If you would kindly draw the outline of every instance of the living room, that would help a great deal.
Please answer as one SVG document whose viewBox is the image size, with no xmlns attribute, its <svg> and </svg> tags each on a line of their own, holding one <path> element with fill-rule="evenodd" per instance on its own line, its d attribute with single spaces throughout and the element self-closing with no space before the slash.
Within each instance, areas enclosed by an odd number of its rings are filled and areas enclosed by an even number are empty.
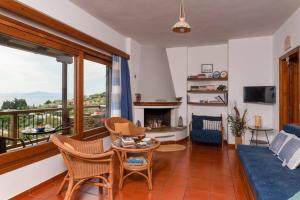
<svg viewBox="0 0 300 200">
<path fill-rule="evenodd" d="M 0 4 L 0 50 L 3 57 L 0 69 L 2 85 L 10 85 L 0 90 L 0 98 L 2 105 L 0 112 L 0 137 L 1 141 L 0 168 L 0 199 L 184 199 L 263 200 L 300 199 L 300 187 L 298 183 L 300 158 L 299 96 L 300 16 L 300 2 L 296 0 L 277 2 L 271 0 L 237 1 L 184 0 L 156 2 L 124 1 L 44 0 L 2 0 Z M 70 163 L 81 156 L 81 162 L 96 159 L 99 167 L 92 168 L 87 164 Z M 86 181 L 92 181 L 95 186 L 86 185 Z M 108 162 L 106 169 L 101 162 Z M 100 170 L 96 175 L 94 169 Z M 86 152 L 79 152 L 86 148 Z"/>
</svg>

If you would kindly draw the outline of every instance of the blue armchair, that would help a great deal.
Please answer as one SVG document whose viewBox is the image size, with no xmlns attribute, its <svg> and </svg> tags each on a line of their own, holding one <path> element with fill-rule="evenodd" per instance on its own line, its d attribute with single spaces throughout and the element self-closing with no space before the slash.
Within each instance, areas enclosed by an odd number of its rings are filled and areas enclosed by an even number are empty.
<svg viewBox="0 0 300 200">
<path fill-rule="evenodd" d="M 190 124 L 190 133 L 191 141 L 193 142 L 197 142 L 213 144 L 221 144 L 221 145 L 223 149 L 223 143 L 224 129 L 222 121 L 222 115 L 218 116 L 199 116 L 192 114 L 192 120 Z M 203 120 L 214 121 L 220 121 L 221 123 L 221 130 L 215 130 L 203 129 Z"/>
</svg>

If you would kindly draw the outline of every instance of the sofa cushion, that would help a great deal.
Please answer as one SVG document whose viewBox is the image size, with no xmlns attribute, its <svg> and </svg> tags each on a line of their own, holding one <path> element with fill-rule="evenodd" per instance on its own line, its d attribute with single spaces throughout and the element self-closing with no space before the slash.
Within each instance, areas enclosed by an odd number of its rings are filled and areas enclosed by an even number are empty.
<svg viewBox="0 0 300 200">
<path fill-rule="evenodd" d="M 288 141 L 280 152 L 278 156 L 280 160 L 284 161 L 283 165 L 285 166 L 286 165 L 291 169 L 296 169 L 298 166 L 300 162 L 300 141 L 299 139 L 295 137 Z"/>
<path fill-rule="evenodd" d="M 191 137 L 192 141 L 207 143 L 216 144 L 220 144 L 222 140 L 222 136 L 220 131 L 216 130 L 207 130 L 193 129 L 191 133 Z"/>
<path fill-rule="evenodd" d="M 273 151 L 274 154 L 278 155 L 278 153 L 283 144 L 288 137 L 287 133 L 286 135 L 285 132 L 281 132 L 277 134 L 276 137 L 275 137 L 270 145 L 270 147 L 269 147 L 271 151 Z"/>
<path fill-rule="evenodd" d="M 300 186 L 299 182 L 300 178 L 300 169 L 290 170 L 281 166 L 281 161 L 266 147 L 258 147 L 242 145 L 239 145 L 237 150 L 241 161 L 251 184 L 258 200 L 285 200 L 290 198 L 300 190 Z"/>
<path fill-rule="evenodd" d="M 283 129 L 285 132 L 293 134 L 300 138 L 300 126 L 298 125 L 291 124 L 287 124 L 285 125 L 284 125 Z"/>
</svg>

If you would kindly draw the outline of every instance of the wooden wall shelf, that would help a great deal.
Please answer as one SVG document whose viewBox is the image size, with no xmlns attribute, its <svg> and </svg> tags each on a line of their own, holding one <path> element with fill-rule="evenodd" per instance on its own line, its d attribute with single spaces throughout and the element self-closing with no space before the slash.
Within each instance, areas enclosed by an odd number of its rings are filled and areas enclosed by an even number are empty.
<svg viewBox="0 0 300 200">
<path fill-rule="evenodd" d="M 229 104 L 225 103 L 207 103 L 193 102 L 189 102 L 186 104 L 190 105 L 201 106 L 226 106 Z"/>
<path fill-rule="evenodd" d="M 186 92 L 191 93 L 197 93 L 210 94 L 210 93 L 215 94 L 221 94 L 228 93 L 228 91 L 223 91 L 209 90 L 205 91 L 197 90 L 189 90 Z"/>
<path fill-rule="evenodd" d="M 133 102 L 134 106 L 177 106 L 181 105 L 182 102 L 134 102 L 134 104 Z"/>
<path fill-rule="evenodd" d="M 191 81 L 228 81 L 228 77 L 224 78 L 189 78 L 186 80 Z"/>
</svg>

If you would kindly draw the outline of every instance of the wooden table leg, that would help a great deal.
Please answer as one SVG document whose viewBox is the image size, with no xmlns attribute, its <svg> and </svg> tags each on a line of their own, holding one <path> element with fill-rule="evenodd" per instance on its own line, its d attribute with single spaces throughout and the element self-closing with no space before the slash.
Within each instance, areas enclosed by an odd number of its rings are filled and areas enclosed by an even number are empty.
<svg viewBox="0 0 300 200">
<path fill-rule="evenodd" d="M 148 181 L 148 186 L 149 190 L 152 190 L 153 186 L 152 185 L 152 163 L 153 151 L 149 151 L 148 154 L 148 167 L 147 171 Z"/>
<path fill-rule="evenodd" d="M 123 186 L 123 182 L 124 172 L 123 160 L 125 157 L 124 152 L 118 151 L 116 151 L 120 164 L 120 170 L 119 185 L 119 189 L 121 190 Z"/>
</svg>

